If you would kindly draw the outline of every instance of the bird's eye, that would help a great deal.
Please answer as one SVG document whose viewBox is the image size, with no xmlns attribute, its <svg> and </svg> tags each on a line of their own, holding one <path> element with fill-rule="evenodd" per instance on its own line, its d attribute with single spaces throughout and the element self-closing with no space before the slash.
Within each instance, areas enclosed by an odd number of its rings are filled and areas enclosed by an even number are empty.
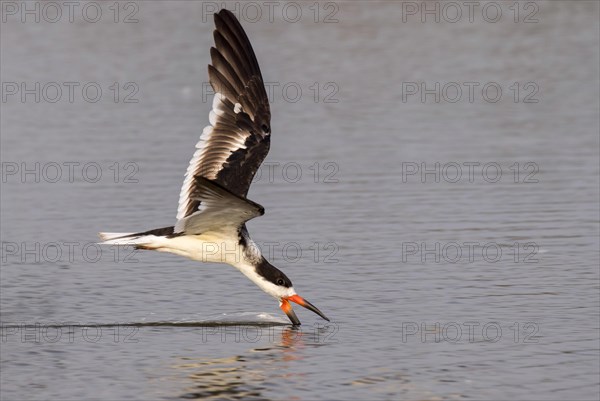
<svg viewBox="0 0 600 401">
<path fill-rule="evenodd" d="M 277 285 L 284 285 L 284 280 L 280 278 L 280 279 L 277 280 Z"/>
</svg>

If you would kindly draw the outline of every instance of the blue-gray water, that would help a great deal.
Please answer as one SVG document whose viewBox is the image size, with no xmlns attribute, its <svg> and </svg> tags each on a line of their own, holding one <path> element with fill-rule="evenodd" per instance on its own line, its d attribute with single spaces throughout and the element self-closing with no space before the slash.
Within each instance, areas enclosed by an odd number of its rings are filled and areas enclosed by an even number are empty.
<svg viewBox="0 0 600 401">
<path fill-rule="evenodd" d="M 265 167 L 251 189 L 249 197 L 265 206 L 266 215 L 247 224 L 253 237 L 294 282 L 295 288 L 332 319 L 331 325 L 297 306 L 303 330 L 294 332 L 286 323 L 278 304 L 229 266 L 202 264 L 162 253 L 121 251 L 93 246 L 98 231 L 134 231 L 172 225 L 184 172 L 211 105 L 205 89 L 213 26 L 209 13 L 215 2 L 121 2 L 116 24 L 113 2 L 99 4 L 103 14 L 97 23 L 89 22 L 96 14 L 79 2 L 71 24 L 66 6 L 57 22 L 55 10 L 40 6 L 40 23 L 27 14 L 21 23 L 23 3 L 2 3 L 1 44 L 1 146 L 2 168 L 1 215 L 1 399 L 213 399 L 599 399 L 599 73 L 598 2 L 553 1 L 479 3 L 470 22 L 466 5 L 455 23 L 456 11 L 433 1 L 426 6 L 441 11 L 439 24 L 431 14 L 421 23 L 422 3 L 362 2 L 275 4 L 271 23 L 267 4 L 256 2 L 262 14 L 236 4 L 273 93 L 273 141 Z M 150 322 L 168 322 L 163 325 L 125 326 Z M 103 95 L 93 104 L 97 86 Z"/>
</svg>

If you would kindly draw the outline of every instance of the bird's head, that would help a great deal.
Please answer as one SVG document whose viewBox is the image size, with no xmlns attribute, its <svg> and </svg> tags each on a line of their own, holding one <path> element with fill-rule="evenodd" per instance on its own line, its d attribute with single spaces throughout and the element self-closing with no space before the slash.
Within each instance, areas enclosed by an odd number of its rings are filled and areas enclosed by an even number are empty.
<svg viewBox="0 0 600 401">
<path fill-rule="evenodd" d="M 278 299 L 280 307 L 283 310 L 294 325 L 299 325 L 301 324 L 292 307 L 291 302 L 295 303 L 317 314 L 329 322 L 329 320 L 318 308 L 297 294 L 290 279 L 282 272 L 263 259 L 263 263 L 260 263 L 257 268 L 257 272 L 263 280 L 263 285 L 259 284 L 263 290 Z"/>
</svg>

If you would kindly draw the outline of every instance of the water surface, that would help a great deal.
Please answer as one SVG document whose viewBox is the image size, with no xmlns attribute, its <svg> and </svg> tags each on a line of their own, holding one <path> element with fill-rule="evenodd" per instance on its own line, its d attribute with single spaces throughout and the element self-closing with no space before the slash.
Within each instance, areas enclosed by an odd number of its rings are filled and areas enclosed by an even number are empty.
<svg viewBox="0 0 600 401">
<path fill-rule="evenodd" d="M 3 173 L 1 200 L 2 267 L 1 271 L 2 373 L 0 384 L 3 399 L 343 399 L 597 399 L 599 391 L 599 239 L 598 2 L 539 1 L 534 23 L 521 21 L 532 11 L 522 3 L 517 24 L 508 3 L 501 3 L 503 19 L 493 24 L 477 13 L 474 22 L 422 21 L 393 2 L 340 2 L 335 9 L 322 3 L 317 24 L 308 4 L 302 4 L 303 18 L 292 24 L 280 14 L 253 22 L 250 14 L 242 21 L 255 47 L 264 76 L 273 89 L 272 149 L 248 197 L 266 206 L 266 215 L 247 224 L 253 237 L 272 262 L 292 278 L 296 289 L 332 319 L 331 325 L 307 311 L 300 309 L 301 330 L 290 328 L 276 303 L 231 267 L 200 264 L 172 255 L 104 248 L 98 256 L 95 245 L 97 231 L 138 231 L 173 224 L 182 177 L 212 102 L 205 92 L 213 25 L 210 18 L 203 19 L 203 2 L 138 2 L 137 23 L 115 23 L 108 7 L 97 24 L 83 20 L 31 23 L 10 17 L 1 24 L 1 82 L 52 83 L 78 82 L 75 99 L 52 102 L 12 96 L 0 105 Z M 429 89 L 455 82 L 464 92 L 457 102 L 452 83 L 441 96 L 406 95 L 414 83 Z M 103 89 L 102 99 L 93 104 L 82 97 L 80 88 L 91 81 Z M 490 82 L 502 88 L 502 99 L 492 103 L 480 90 Z M 467 83 L 477 83 L 473 102 L 467 100 Z M 56 163 L 63 175 L 52 183 Z M 335 23 L 322 21 L 334 10 Z M 455 181 L 456 164 L 464 174 Z M 476 172 L 470 180 L 467 162 Z M 21 176 L 23 167 L 35 171 Z M 114 83 L 121 89 L 116 101 Z"/>
</svg>

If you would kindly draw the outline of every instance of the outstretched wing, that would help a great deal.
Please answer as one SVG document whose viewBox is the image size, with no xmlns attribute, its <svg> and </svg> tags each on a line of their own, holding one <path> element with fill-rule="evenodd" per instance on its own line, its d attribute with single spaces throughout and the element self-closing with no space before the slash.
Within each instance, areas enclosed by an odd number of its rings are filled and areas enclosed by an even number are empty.
<svg viewBox="0 0 600 401">
<path fill-rule="evenodd" d="M 199 188 L 203 181 L 195 178 L 200 176 L 212 180 L 237 196 L 245 198 L 253 178 L 260 165 L 268 153 L 270 144 L 270 106 L 257 60 L 248 38 L 239 22 L 230 11 L 223 9 L 214 16 L 216 28 L 214 32 L 215 47 L 211 48 L 212 64 L 208 66 L 209 79 L 215 94 L 211 111 L 209 117 L 210 125 L 205 127 L 196 146 L 196 150 L 189 164 L 181 191 L 178 208 L 177 219 L 181 220 L 199 210 L 201 200 L 192 196 Z"/>
</svg>

